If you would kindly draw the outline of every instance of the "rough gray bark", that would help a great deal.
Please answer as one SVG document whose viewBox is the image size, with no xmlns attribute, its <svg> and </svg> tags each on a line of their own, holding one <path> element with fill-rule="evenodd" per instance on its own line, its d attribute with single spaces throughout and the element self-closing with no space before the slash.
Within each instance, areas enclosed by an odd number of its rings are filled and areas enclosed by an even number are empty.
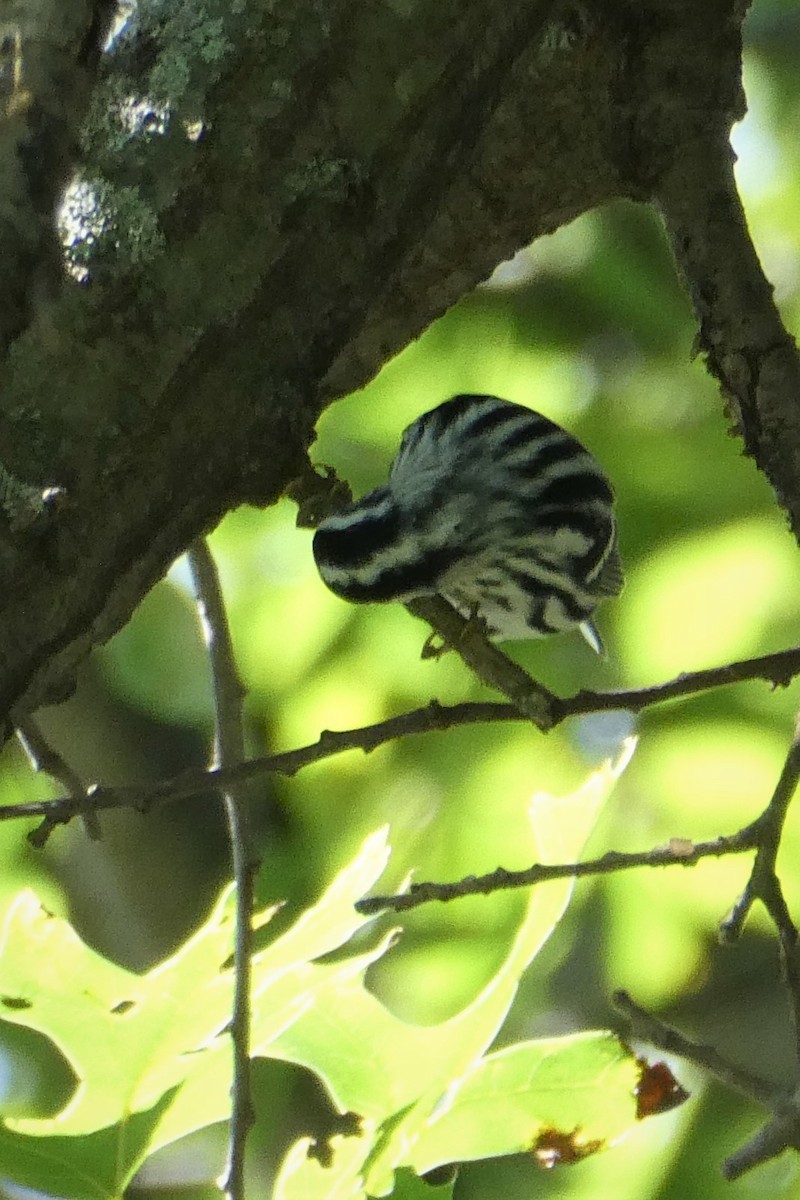
<svg viewBox="0 0 800 1200">
<path fill-rule="evenodd" d="M 798 366 L 754 259 L 739 290 L 714 285 L 736 205 L 728 190 L 727 130 L 740 114 L 740 0 L 586 0 L 423 0 L 254 0 L 241 5 L 212 0 L 141 0 L 139 24 L 102 57 L 95 51 L 109 5 L 40 0 L 34 21 L 24 0 L 0 0 L 3 47 L 0 141 L 0 242 L 4 295 L 0 381 L 0 711 L 22 713 L 57 695 L 84 653 L 117 630 L 177 553 L 237 503 L 271 503 L 302 470 L 315 419 L 328 401 L 367 381 L 388 358 L 519 246 L 615 195 L 660 202 L 702 319 L 702 341 L 740 419 L 747 448 L 771 477 L 798 531 L 800 492 L 785 454 L 774 456 L 774 432 L 783 419 L 800 447 L 794 401 L 785 390 Z M 109 180 L 120 210 L 118 248 L 109 239 L 85 286 L 65 278 L 54 288 L 35 284 L 51 228 L 49 210 L 72 167 Z M 64 123 L 56 140 L 43 138 L 34 173 L 21 170 L 42 127 L 31 114 L 53 111 L 53 78 L 62 81 Z M 132 135 L 112 114 L 132 94 L 172 107 L 164 133 L 158 111 Z M 778 343 L 789 367 L 768 390 L 771 416 L 761 421 L 761 365 Z M 759 315 L 755 350 L 741 304 L 752 295 Z M 709 221 L 722 190 L 730 200 L 709 244 Z M 71 24 L 64 33 L 53 15 L 67 10 Z M 76 119 L 85 116 L 82 150 L 75 137 Z M 35 231 L 16 254 L 20 227 Z"/>
</svg>

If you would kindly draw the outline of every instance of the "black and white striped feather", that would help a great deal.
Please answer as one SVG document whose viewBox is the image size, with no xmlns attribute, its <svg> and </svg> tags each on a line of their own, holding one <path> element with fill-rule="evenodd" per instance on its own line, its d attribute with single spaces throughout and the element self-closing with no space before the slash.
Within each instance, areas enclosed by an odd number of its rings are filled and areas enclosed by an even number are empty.
<svg viewBox="0 0 800 1200">
<path fill-rule="evenodd" d="M 490 396 L 458 395 L 418 418 L 406 430 L 386 484 L 321 523 L 314 537 L 314 555 L 324 583 L 339 596 L 352 601 L 402 601 L 439 592 L 463 614 L 482 617 L 492 638 L 503 640 L 541 636 L 578 627 L 599 654 L 604 650 L 590 616 L 602 599 L 619 594 L 623 585 L 610 483 L 597 460 L 569 433 L 542 415 L 517 404 Z"/>
</svg>

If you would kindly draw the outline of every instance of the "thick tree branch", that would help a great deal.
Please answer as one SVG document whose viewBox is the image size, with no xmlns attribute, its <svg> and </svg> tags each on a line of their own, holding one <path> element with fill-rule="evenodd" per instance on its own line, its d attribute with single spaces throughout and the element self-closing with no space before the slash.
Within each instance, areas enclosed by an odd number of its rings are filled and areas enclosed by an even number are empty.
<svg viewBox="0 0 800 1200">
<path fill-rule="evenodd" d="M 18 0 L 0 0 L 0 297 L 0 350 L 4 350 L 44 301 L 55 296 L 63 271 L 61 250 L 56 231 L 56 209 L 69 178 L 78 145 L 80 125 L 87 108 L 100 60 L 100 51 L 116 6 L 113 0 L 44 0 L 34 5 Z"/>
<path fill-rule="evenodd" d="M 447 0 L 419 11 L 361 0 L 333 0 L 323 24 L 312 0 L 254 1 L 243 16 L 238 6 L 220 6 L 220 22 L 199 23 L 184 44 L 166 45 L 167 23 L 120 38 L 98 84 L 83 171 L 103 175 L 128 206 L 126 229 L 154 228 L 159 236 L 126 255 L 111 242 L 89 285 L 66 281 L 47 306 L 21 306 L 10 327 L 21 331 L 0 370 L 0 467 L 35 493 L 59 486 L 62 497 L 21 530 L 0 526 L 0 713 L 29 711 L 62 693 L 79 658 L 118 629 L 176 554 L 238 502 L 270 503 L 300 471 L 322 405 L 368 379 L 384 361 L 519 246 L 613 196 L 647 197 L 704 110 L 729 123 L 739 110 L 738 4 L 716 0 L 699 9 L 691 0 L 579 7 L 564 0 Z M 132 134 L 126 97 L 146 109 L 168 112 Z M 665 85 L 666 63 L 682 67 Z M 25 279 L 12 294 L 29 295 Z"/>
<path fill-rule="evenodd" d="M 800 390 L 800 359 L 794 339 L 786 331 L 751 240 L 734 176 L 734 156 L 727 140 L 727 130 L 721 128 L 683 147 L 671 170 L 662 177 L 659 199 L 676 258 L 686 279 L 699 322 L 698 348 L 705 356 L 709 370 L 719 381 L 730 415 L 747 451 L 770 481 L 781 505 L 787 510 L 795 536 L 800 540 L 800 492 L 797 473 L 797 455 L 800 444 L 800 411 L 796 400 Z"/>
</svg>

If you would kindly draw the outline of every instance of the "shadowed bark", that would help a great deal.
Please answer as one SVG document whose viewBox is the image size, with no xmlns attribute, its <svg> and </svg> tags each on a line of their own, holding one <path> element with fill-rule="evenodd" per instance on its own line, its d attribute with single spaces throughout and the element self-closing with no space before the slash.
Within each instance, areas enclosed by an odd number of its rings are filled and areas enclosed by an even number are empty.
<svg viewBox="0 0 800 1200">
<path fill-rule="evenodd" d="M 108 20 L 107 3 L 59 5 L 49 24 L 31 29 L 19 3 L 0 0 L 3 57 L 0 63 L 0 241 L 4 295 L 0 376 L 0 709 L 21 714 L 62 693 L 83 654 L 117 630 L 177 553 L 239 502 L 271 503 L 303 469 L 316 418 L 327 402 L 367 381 L 384 362 L 518 247 L 614 196 L 658 202 L 701 319 L 701 341 L 746 441 L 800 531 L 800 493 L 790 467 L 795 445 L 797 355 L 778 318 L 754 255 L 729 259 L 730 245 L 749 244 L 731 181 L 727 131 L 744 110 L 739 76 L 742 5 L 729 0 L 586 4 L 540 0 L 444 0 L 434 6 L 409 0 L 255 0 L 249 4 L 143 4 L 140 19 L 101 56 L 97 49 Z M 118 214 L 84 283 L 52 273 L 52 208 L 74 172 L 107 184 Z"/>
</svg>

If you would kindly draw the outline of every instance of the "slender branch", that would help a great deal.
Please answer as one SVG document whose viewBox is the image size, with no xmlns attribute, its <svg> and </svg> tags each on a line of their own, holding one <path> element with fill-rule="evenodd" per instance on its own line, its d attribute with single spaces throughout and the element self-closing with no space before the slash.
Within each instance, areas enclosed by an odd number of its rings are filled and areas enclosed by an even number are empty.
<svg viewBox="0 0 800 1200">
<path fill-rule="evenodd" d="M 723 1177 L 732 1182 L 755 1167 L 775 1158 L 787 1149 L 800 1149 L 800 1114 L 796 1105 L 793 1103 L 788 1105 L 763 1126 L 756 1135 L 739 1150 L 727 1158 L 722 1165 Z"/>
<path fill-rule="evenodd" d="M 798 953 L 798 932 L 786 913 L 786 918 L 777 926 L 778 930 L 782 977 L 787 990 L 794 1043 L 795 1060 L 800 1064 L 800 957 Z M 781 897 L 785 910 L 785 903 Z"/>
<path fill-rule="evenodd" d="M 401 736 L 446 729 L 465 724 L 527 720 L 514 707 L 501 703 L 466 703 L 445 707 L 433 701 L 426 706 L 376 724 L 348 731 L 324 731 L 317 742 L 294 750 L 249 760 L 233 766 L 187 771 L 169 780 L 147 785 L 93 786 L 79 805 L 69 794 L 54 800 L 40 800 L 0 806 L 0 821 L 43 816 L 53 826 L 67 823 L 82 812 L 88 803 L 94 811 L 132 807 L 144 813 L 160 805 L 204 793 L 216 788 L 240 785 L 273 773 L 291 777 L 304 767 L 352 749 L 362 749 L 367 753 Z"/>
<path fill-rule="evenodd" d="M 649 1043 L 666 1053 L 676 1054 L 705 1069 L 723 1083 L 745 1096 L 769 1108 L 788 1102 L 792 1094 L 785 1089 L 778 1089 L 766 1080 L 752 1074 L 727 1061 L 712 1047 L 691 1040 L 638 1005 L 625 990 L 618 990 L 612 997 L 614 1006 L 630 1023 L 633 1036 Z"/>
<path fill-rule="evenodd" d="M 257 864 L 249 832 L 245 797 L 238 788 L 227 787 L 222 792 L 229 829 L 236 894 L 236 924 L 234 954 L 234 994 L 230 1032 L 233 1049 L 232 1113 L 228 1162 L 223 1187 L 228 1200 L 245 1200 L 245 1152 L 247 1136 L 254 1122 L 250 1072 L 250 1052 L 252 921 Z M 245 753 L 243 702 L 245 691 L 237 671 L 221 586 L 215 563 L 205 539 L 197 539 L 187 553 L 211 665 L 215 714 L 215 767 L 234 767 L 243 762 Z"/>
<path fill-rule="evenodd" d="M 758 850 L 747 885 L 730 914 L 720 928 L 725 941 L 734 941 L 740 936 L 747 916 L 755 901 L 760 899 L 779 929 L 790 927 L 792 935 L 796 940 L 796 931 L 790 920 L 779 886 L 775 868 L 783 827 L 790 803 L 800 779 L 800 724 L 796 724 L 795 730 L 778 783 L 767 807 L 751 826 L 757 838 Z"/>
<path fill-rule="evenodd" d="M 706 842 L 694 843 L 675 838 L 667 845 L 646 851 L 626 853 L 611 851 L 596 859 L 562 864 L 536 864 L 522 870 L 512 871 L 501 868 L 481 876 L 470 876 L 451 883 L 423 882 L 412 884 L 408 891 L 402 894 L 369 897 L 358 902 L 355 907 L 362 914 L 371 915 L 389 909 L 395 912 L 406 911 L 432 901 L 445 902 L 470 895 L 483 895 L 498 891 L 531 886 L 556 879 L 579 878 L 608 874 L 641 867 L 692 866 L 702 859 L 746 852 L 756 847 L 755 836 L 751 826 L 741 831 Z"/>
<path fill-rule="evenodd" d="M 433 700 L 429 704 L 373 725 L 347 731 L 324 731 L 317 742 L 294 750 L 205 771 L 190 770 L 175 778 L 152 785 L 93 786 L 79 804 L 70 794 L 51 800 L 0 806 L 0 821 L 43 816 L 50 828 L 66 823 L 90 808 L 96 811 L 126 807 L 146 811 L 155 806 L 202 793 L 214 788 L 237 785 L 274 773 L 291 776 L 306 766 L 355 748 L 368 753 L 396 738 L 477 723 L 523 721 L 527 719 L 516 706 L 501 702 L 468 702 L 446 707 Z M 723 686 L 760 678 L 784 687 L 800 672 L 800 648 L 796 647 L 772 654 L 681 675 L 671 681 L 645 688 L 604 692 L 582 691 L 569 698 L 553 697 L 554 725 L 572 716 L 619 709 L 637 712 L 666 701 L 684 698 Z"/>
<path fill-rule="evenodd" d="M 374 914 L 384 910 L 404 911 L 432 901 L 447 902 L 461 897 L 535 885 L 550 879 L 602 874 L 643 866 L 692 865 L 701 858 L 755 849 L 757 853 L 747 886 L 730 915 L 721 926 L 722 937 L 729 942 L 739 936 L 747 915 L 756 899 L 762 899 L 779 932 L 783 973 L 791 999 L 797 1056 L 800 1063 L 800 959 L 798 955 L 798 932 L 789 914 L 776 871 L 776 860 L 788 807 L 800 779 L 800 722 L 799 718 L 781 775 L 769 804 L 759 818 L 736 833 L 703 843 L 689 843 L 676 839 L 666 847 L 635 853 L 610 852 L 598 859 L 580 863 L 550 865 L 536 864 L 524 870 L 512 871 L 501 868 L 481 876 L 471 876 L 449 883 L 423 882 L 412 884 L 408 891 L 398 895 L 369 897 L 356 905 L 361 913 Z"/>
<path fill-rule="evenodd" d="M 87 836 L 93 840 L 99 840 L 101 833 L 97 812 L 87 801 L 87 789 L 78 775 L 66 760 L 48 741 L 35 717 L 30 714 L 16 725 L 16 735 L 29 760 L 34 771 L 47 774 L 59 783 L 78 806 Z M 57 822 L 46 819 L 32 837 L 34 844 L 43 845 Z"/>
<path fill-rule="evenodd" d="M 796 721 L 793 735 L 779 780 L 767 807 L 751 826 L 757 840 L 758 848 L 746 887 L 720 928 L 723 941 L 731 942 L 739 938 L 749 912 L 756 900 L 761 900 L 778 932 L 782 974 L 789 998 L 796 1060 L 800 1066 L 800 958 L 798 954 L 798 932 L 789 912 L 777 872 L 776 863 L 788 809 L 800 780 L 800 716 Z"/>
<path fill-rule="evenodd" d="M 421 598 L 408 602 L 406 606 L 409 612 L 427 622 L 444 641 L 446 645 L 457 653 L 480 681 L 507 696 L 517 709 L 543 731 L 548 731 L 556 723 L 555 710 L 558 700 L 556 696 L 505 655 L 497 646 L 488 641 L 480 622 L 463 618 L 443 597 L 436 595 Z"/>
<path fill-rule="evenodd" d="M 724 686 L 757 679 L 768 681 L 775 687 L 786 687 L 800 672 L 800 647 L 793 647 L 778 652 L 738 661 L 722 666 L 683 673 L 672 680 L 645 688 L 604 692 L 582 691 L 571 697 L 555 700 L 555 724 L 570 716 L 617 709 L 639 712 L 655 704 L 682 698 Z"/>
<path fill-rule="evenodd" d="M 725 1085 L 763 1106 L 772 1113 L 771 1118 L 754 1137 L 725 1161 L 721 1170 L 726 1179 L 734 1180 L 752 1168 L 775 1157 L 788 1148 L 800 1148 L 800 1106 L 797 1095 L 785 1088 L 776 1086 L 728 1061 L 712 1047 L 692 1041 L 642 1008 L 624 991 L 617 991 L 613 997 L 614 1005 L 630 1023 L 633 1036 L 648 1042 L 667 1053 L 675 1054 L 703 1068 Z"/>
</svg>

